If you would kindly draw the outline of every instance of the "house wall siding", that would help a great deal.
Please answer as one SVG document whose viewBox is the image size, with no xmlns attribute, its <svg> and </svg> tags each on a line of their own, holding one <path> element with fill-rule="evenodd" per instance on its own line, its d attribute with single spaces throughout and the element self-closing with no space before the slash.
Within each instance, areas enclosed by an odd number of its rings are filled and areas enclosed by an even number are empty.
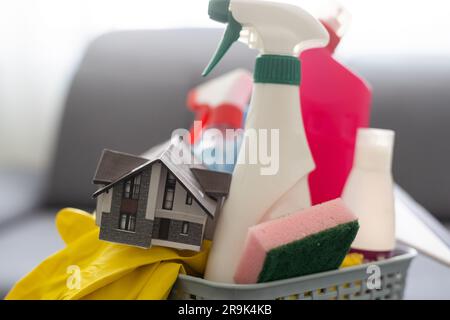
<svg viewBox="0 0 450 320">
<path fill-rule="evenodd" d="M 160 186 L 159 188 L 161 177 L 161 167 L 162 167 L 161 163 L 155 163 L 151 166 L 150 181 L 149 186 L 148 199 L 146 209 L 146 218 L 150 220 L 154 220 L 155 215 L 155 211 L 157 207 L 157 200 L 160 193 Z"/>
<path fill-rule="evenodd" d="M 156 210 L 155 214 L 155 218 L 164 218 L 172 220 L 188 221 L 189 222 L 195 223 L 202 224 L 202 225 L 206 223 L 206 216 L 202 216 L 181 212 L 177 212 L 166 210 Z"/>
<path fill-rule="evenodd" d="M 170 220 L 169 235 L 168 241 L 198 246 L 201 246 L 207 218 L 209 216 L 203 208 L 198 203 L 194 198 L 191 206 L 186 204 L 187 189 L 177 180 L 175 187 L 174 203 L 171 211 L 163 209 L 163 205 L 166 179 L 168 170 L 165 166 L 161 166 L 161 172 L 159 184 L 159 190 L 156 205 L 156 209 L 154 223 L 154 238 L 158 238 L 159 222 L 162 217 Z M 189 222 L 189 231 L 188 235 L 181 235 L 182 225 L 184 221 Z"/>
<path fill-rule="evenodd" d="M 111 211 L 112 198 L 112 194 L 111 190 L 109 190 L 99 195 L 97 198 L 96 214 L 95 215 L 96 219 L 96 223 L 99 227 L 101 225 L 101 221 L 102 215 L 103 212 L 110 213 Z M 103 188 L 104 185 L 99 186 Z"/>
<path fill-rule="evenodd" d="M 198 203 L 194 198 L 192 204 L 193 205 L 187 205 L 186 202 L 187 191 L 181 183 L 177 179 L 175 187 L 175 193 L 173 206 L 172 210 L 164 210 L 170 212 L 170 211 L 187 213 L 189 214 L 202 216 L 208 215 L 202 207 Z M 162 210 L 164 196 L 166 179 L 168 169 L 164 166 L 162 166 L 161 171 L 161 176 L 159 186 L 159 192 L 157 202 L 156 210 Z"/>
<path fill-rule="evenodd" d="M 141 172 L 141 183 L 136 218 L 136 225 L 135 232 L 125 231 L 119 229 L 120 209 L 123 190 L 123 183 L 120 183 L 113 187 L 112 194 L 111 211 L 110 213 L 102 212 L 102 221 L 100 229 L 100 239 L 107 241 L 133 245 L 147 248 L 151 246 L 151 242 L 154 225 L 153 220 L 146 219 L 147 200 L 148 200 L 151 173 L 151 166 Z"/>
<path fill-rule="evenodd" d="M 96 205 L 95 220 L 97 226 L 101 226 L 101 221 L 103 210 L 103 200 L 104 194 L 100 194 L 97 198 L 96 201 L 97 201 Z"/>
<path fill-rule="evenodd" d="M 189 222 L 189 228 L 188 235 L 182 235 L 182 227 L 183 221 L 179 220 L 175 220 L 171 219 L 169 227 L 169 235 L 168 239 L 163 239 L 168 241 L 192 245 L 197 246 L 201 246 L 202 241 L 203 225 L 197 223 Z M 159 231 L 160 218 L 156 217 L 154 221 L 154 225 L 153 230 L 155 239 L 159 239 L 158 231 Z"/>
<path fill-rule="evenodd" d="M 124 183 L 119 183 L 110 190 L 109 201 L 110 212 L 103 211 L 101 215 L 100 239 L 108 241 L 126 244 L 148 248 L 152 245 L 152 238 L 167 241 L 175 247 L 178 242 L 180 244 L 179 248 L 187 247 L 191 246 L 196 248 L 201 246 L 206 222 L 208 215 L 194 198 L 191 206 L 186 203 L 187 190 L 177 179 L 175 187 L 174 201 L 172 210 L 166 210 L 162 209 L 167 173 L 167 168 L 162 164 L 157 162 L 145 169 L 141 173 L 141 184 L 136 216 L 136 223 L 135 232 L 128 231 L 119 229 L 120 211 L 122 200 L 123 187 Z M 168 239 L 159 239 L 160 218 L 164 218 L 169 220 L 169 228 Z M 182 234 L 182 226 L 185 221 L 189 222 L 188 235 Z"/>
</svg>

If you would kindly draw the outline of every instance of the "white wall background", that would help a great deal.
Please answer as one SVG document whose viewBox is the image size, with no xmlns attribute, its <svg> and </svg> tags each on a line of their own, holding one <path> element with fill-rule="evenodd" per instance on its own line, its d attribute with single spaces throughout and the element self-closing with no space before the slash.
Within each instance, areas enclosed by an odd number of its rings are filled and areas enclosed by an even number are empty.
<svg viewBox="0 0 450 320">
<path fill-rule="evenodd" d="M 206 11 L 208 0 L 187 1 L 183 0 L 159 1 L 145 0 L 4 0 L 0 2 L 0 167 L 19 167 L 42 168 L 47 165 L 68 84 L 86 45 L 95 37 L 104 32 L 120 29 L 164 28 L 194 26 L 221 26 L 209 20 Z M 375 53 L 380 54 L 399 53 L 412 54 L 419 53 L 442 54 L 450 54 L 449 18 L 450 0 L 340 0 L 353 16 L 352 23 L 338 51 L 341 55 Z M 288 0 L 283 2 L 299 3 L 314 9 L 324 2 L 319 0 Z"/>
</svg>

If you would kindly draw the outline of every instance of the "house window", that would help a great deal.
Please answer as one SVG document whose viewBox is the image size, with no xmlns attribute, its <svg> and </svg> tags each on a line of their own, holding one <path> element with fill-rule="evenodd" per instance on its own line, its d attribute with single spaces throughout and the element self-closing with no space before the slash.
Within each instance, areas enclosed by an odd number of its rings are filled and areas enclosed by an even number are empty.
<svg viewBox="0 0 450 320">
<path fill-rule="evenodd" d="M 135 232 L 136 222 L 136 218 L 134 214 L 121 213 L 119 223 L 119 229 L 129 231 Z"/>
<path fill-rule="evenodd" d="M 190 194 L 192 193 L 187 192 L 186 199 L 185 201 L 186 205 L 192 205 L 193 199 L 192 195 Z"/>
<path fill-rule="evenodd" d="M 137 176 L 133 177 L 128 180 L 124 182 L 123 193 L 123 198 L 130 199 L 138 200 L 139 198 L 140 187 L 141 181 L 141 174 Z"/>
<path fill-rule="evenodd" d="M 167 173 L 165 188 L 163 204 L 163 209 L 168 210 L 172 210 L 173 206 L 175 190 L 176 180 L 175 176 L 170 172 Z"/>
<path fill-rule="evenodd" d="M 126 199 L 130 198 L 131 188 L 131 180 L 127 180 L 129 181 L 125 181 L 124 186 L 123 194 L 123 198 L 128 198 Z"/>
<path fill-rule="evenodd" d="M 134 177 L 133 182 L 133 193 L 132 198 L 135 199 L 139 199 L 140 188 L 141 180 L 141 175 L 137 175 L 139 176 Z"/>
<path fill-rule="evenodd" d="M 189 222 L 184 221 L 182 224 L 182 228 L 181 233 L 183 235 L 188 235 L 189 231 Z"/>
</svg>

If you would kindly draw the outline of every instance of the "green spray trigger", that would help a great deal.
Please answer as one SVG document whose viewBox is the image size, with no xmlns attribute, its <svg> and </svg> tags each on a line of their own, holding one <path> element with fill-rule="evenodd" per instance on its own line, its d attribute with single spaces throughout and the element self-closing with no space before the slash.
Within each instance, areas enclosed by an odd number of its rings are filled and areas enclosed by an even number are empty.
<svg viewBox="0 0 450 320">
<path fill-rule="evenodd" d="M 208 12 L 211 19 L 224 23 L 228 23 L 227 27 L 220 43 L 214 55 L 210 61 L 207 67 L 203 70 L 202 76 L 207 76 L 218 63 L 226 53 L 233 43 L 239 39 L 242 26 L 239 22 L 235 20 L 228 8 L 230 0 L 211 0 L 209 4 Z"/>
</svg>

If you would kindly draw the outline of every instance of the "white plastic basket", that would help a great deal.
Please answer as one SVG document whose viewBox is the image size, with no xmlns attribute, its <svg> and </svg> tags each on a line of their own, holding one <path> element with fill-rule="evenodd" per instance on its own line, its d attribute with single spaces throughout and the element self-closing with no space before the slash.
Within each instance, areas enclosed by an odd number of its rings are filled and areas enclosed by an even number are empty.
<svg viewBox="0 0 450 320">
<path fill-rule="evenodd" d="M 395 251 L 393 257 L 385 260 L 348 268 L 267 283 L 248 285 L 227 284 L 211 282 L 203 279 L 185 275 L 180 275 L 174 286 L 170 295 L 170 299 L 194 300 L 213 299 L 255 300 L 259 299 L 270 300 L 276 299 L 289 300 L 322 300 L 353 299 L 366 300 L 389 299 L 402 299 L 406 281 L 407 271 L 412 260 L 417 254 L 415 250 L 407 247 L 398 247 Z M 380 288 L 370 289 L 369 278 L 375 276 L 374 269 L 380 274 Z M 377 266 L 380 268 L 372 267 L 368 266 Z"/>
</svg>

